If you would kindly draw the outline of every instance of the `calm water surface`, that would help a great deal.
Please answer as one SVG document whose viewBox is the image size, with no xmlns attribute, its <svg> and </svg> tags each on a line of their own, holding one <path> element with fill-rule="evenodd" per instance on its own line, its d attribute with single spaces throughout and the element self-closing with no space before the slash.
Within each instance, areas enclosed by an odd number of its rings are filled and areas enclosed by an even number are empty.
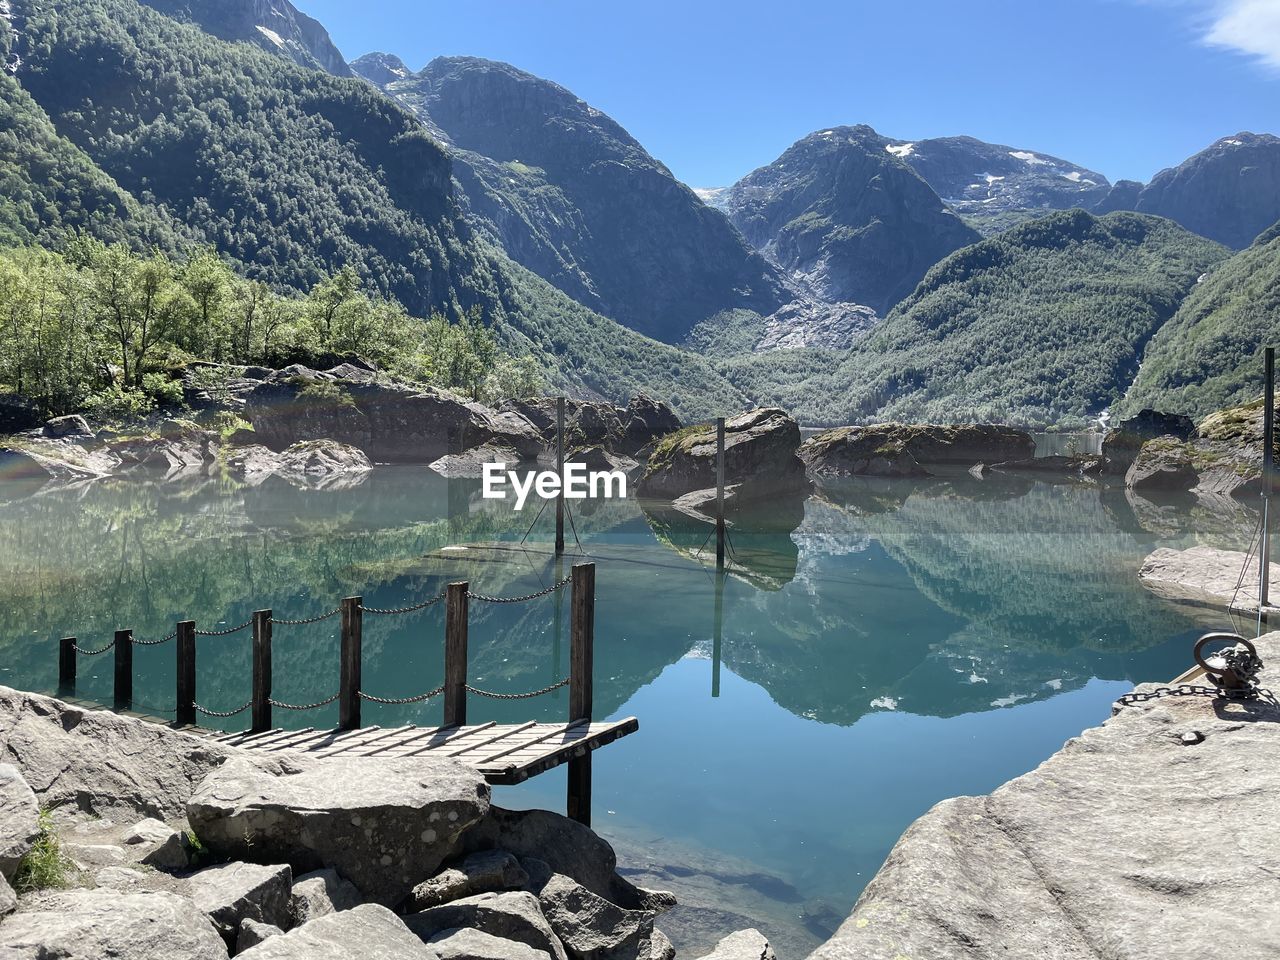
<svg viewBox="0 0 1280 960">
<path fill-rule="evenodd" d="M 708 527 L 659 507 L 632 501 L 581 504 L 574 515 L 582 553 L 597 563 L 596 715 L 640 717 L 641 731 L 595 755 L 595 823 L 639 882 L 676 889 L 685 905 L 661 925 L 690 950 L 749 923 L 765 929 L 785 958 L 800 958 L 838 924 L 906 826 L 943 797 L 985 792 L 1037 765 L 1070 737 L 1108 717 L 1111 702 L 1138 681 L 1170 679 L 1189 665 L 1191 640 L 1205 627 L 1230 625 L 1212 613 L 1177 607 L 1146 594 L 1134 575 L 1143 556 L 1157 545 L 1242 545 L 1255 521 L 1242 507 L 1151 503 L 1114 488 L 1016 478 L 980 480 L 960 475 L 923 481 L 848 481 L 824 487 L 806 500 L 771 504 L 768 517 L 737 517 L 732 569 L 720 578 L 699 551 Z M 239 623 L 266 606 L 280 619 L 310 616 L 355 593 L 377 608 L 413 604 L 458 578 L 487 594 L 526 594 L 557 579 L 545 515 L 523 547 L 518 542 L 534 516 L 479 497 L 478 481 L 446 481 L 425 468 L 382 468 L 348 488 L 301 489 L 275 479 L 254 488 L 219 479 L 113 481 L 40 492 L 0 479 L 0 682 L 50 692 L 56 687 L 57 639 L 70 634 L 95 647 L 123 626 L 145 639 L 162 637 L 187 616 L 207 630 Z M 514 693 L 543 686 L 568 672 L 568 596 L 509 606 L 472 603 L 471 683 Z M 442 608 L 403 617 L 365 617 L 365 688 L 378 695 L 407 697 L 442 680 Z M 337 621 L 275 629 L 275 697 L 290 702 L 319 701 L 338 688 Z M 249 698 L 249 637 L 200 638 L 198 701 L 214 709 L 234 708 Z M 173 644 L 135 651 L 138 708 L 173 715 Z M 560 720 L 568 708 L 564 690 L 531 702 L 470 701 L 473 721 Z M 564 810 L 564 777 L 560 771 L 496 793 L 499 803 Z M 384 707 L 364 705 L 366 724 L 437 723 L 440 706 Z M 110 699 L 111 655 L 81 662 L 81 696 Z M 277 724 L 332 726 L 335 707 L 304 714 L 276 712 Z"/>
</svg>

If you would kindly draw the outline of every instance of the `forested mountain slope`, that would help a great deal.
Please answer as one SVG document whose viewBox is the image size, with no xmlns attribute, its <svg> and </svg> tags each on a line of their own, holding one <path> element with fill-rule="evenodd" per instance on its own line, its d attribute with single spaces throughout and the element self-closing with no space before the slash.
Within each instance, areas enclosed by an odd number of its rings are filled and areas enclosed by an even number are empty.
<svg viewBox="0 0 1280 960">
<path fill-rule="evenodd" d="M 1211 412 L 1255 399 L 1263 389 L 1262 347 L 1280 341 L 1280 223 L 1275 224 L 1246 249 L 1218 265 L 1193 288 L 1174 317 L 1159 330 L 1148 347 L 1135 382 L 1116 412 L 1126 416 L 1146 407 L 1186 414 L 1198 419 Z"/>
<path fill-rule="evenodd" d="M 694 325 L 722 311 L 743 308 L 767 315 L 792 298 L 777 270 L 747 246 L 721 213 L 708 208 L 614 120 L 558 85 L 502 63 L 471 57 L 437 58 L 416 74 L 388 54 L 370 54 L 354 62 L 356 70 L 416 113 L 446 141 L 474 224 L 512 257 L 578 301 L 645 334 L 669 342 L 679 342 Z"/>
</svg>

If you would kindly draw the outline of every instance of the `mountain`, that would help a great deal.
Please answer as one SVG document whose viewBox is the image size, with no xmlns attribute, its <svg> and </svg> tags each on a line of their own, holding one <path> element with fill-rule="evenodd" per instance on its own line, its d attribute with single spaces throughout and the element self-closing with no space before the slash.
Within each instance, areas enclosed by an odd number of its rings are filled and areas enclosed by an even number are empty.
<svg viewBox="0 0 1280 960">
<path fill-rule="evenodd" d="M 578 304 L 504 256 L 471 230 L 455 198 L 450 157 L 419 121 L 364 81 L 299 67 L 283 51 L 218 40 L 194 22 L 182 22 L 132 0 L 9 0 L 13 26 L 5 24 L 4 42 L 19 65 L 14 77 L 0 76 L 0 141 L 16 147 L 0 156 L 0 174 L 8 188 L 0 201 L 0 226 L 13 241 L 58 243 L 63 227 L 82 227 L 106 239 L 179 251 L 212 244 L 245 275 L 282 289 L 305 290 L 343 266 L 352 265 L 368 286 L 397 299 L 417 316 L 479 310 L 510 349 L 532 352 L 556 385 L 621 400 L 639 388 L 670 401 L 687 417 L 741 407 L 743 397 L 702 358 L 644 338 Z"/>
<path fill-rule="evenodd" d="M 1173 318 L 1160 329 L 1148 347 L 1136 379 L 1115 414 L 1124 417 L 1147 407 L 1189 415 L 1198 419 L 1213 411 L 1254 400 L 1263 390 L 1262 346 L 1280 341 L 1280 222 L 1259 236 L 1250 247 L 1221 263 L 1201 278 Z"/>
<path fill-rule="evenodd" d="M 1001 422 L 1031 425 L 1086 421 L 1118 400 L 1132 381 L 1145 346 L 1204 272 L 1227 256 L 1227 250 L 1162 218 L 1122 212 L 1098 218 L 1078 209 L 1053 213 L 953 253 L 931 269 L 915 291 L 891 312 L 875 331 L 842 356 L 799 350 L 778 365 L 756 357 L 724 363 L 721 370 L 755 401 L 787 404 L 804 423 L 846 423 L 879 420 L 943 422 Z"/>
<path fill-rule="evenodd" d="M 479 232 L 503 247 L 510 256 L 581 303 L 640 332 L 667 342 L 679 342 L 695 324 L 726 310 L 745 309 L 767 315 L 793 298 L 779 272 L 749 248 L 721 213 L 707 207 L 617 123 L 564 88 L 505 64 L 471 57 L 437 58 L 419 72 L 398 76 L 404 64 L 384 53 L 355 60 L 354 69 L 418 115 L 447 145 L 472 221 Z"/>
<path fill-rule="evenodd" d="M 948 205 L 986 236 L 1018 222 L 1053 210 L 1094 207 L 1112 188 L 1106 176 L 1050 155 L 988 142 L 965 136 L 910 141 L 885 139 L 883 148 L 903 160 L 943 198 Z"/>
<path fill-rule="evenodd" d="M 1095 214 L 1100 215 L 1121 210 L 1134 210 L 1144 186 L 1141 182 L 1122 179 L 1113 184 L 1111 188 L 1089 211 Z"/>
<path fill-rule="evenodd" d="M 149 6 L 173 18 L 199 25 L 203 30 L 223 40 L 248 42 L 270 52 L 282 55 L 301 66 L 322 70 L 336 76 L 349 77 L 354 74 L 320 22 L 297 10 L 288 0 L 141 0 Z"/>
<path fill-rule="evenodd" d="M 1139 195 L 1132 209 L 1170 218 L 1197 233 L 1238 250 L 1248 247 L 1260 233 L 1280 219 L 1280 136 L 1244 132 L 1221 139 L 1176 167 L 1159 172 Z"/>
<path fill-rule="evenodd" d="M 886 141 L 868 126 L 834 128 L 814 133 L 794 144 L 773 163 L 756 170 L 735 184 L 724 199 L 730 218 L 749 242 L 823 299 L 864 304 L 883 314 L 911 291 L 934 262 L 980 237 L 943 203 L 936 193 L 898 156 L 885 149 Z"/>
</svg>

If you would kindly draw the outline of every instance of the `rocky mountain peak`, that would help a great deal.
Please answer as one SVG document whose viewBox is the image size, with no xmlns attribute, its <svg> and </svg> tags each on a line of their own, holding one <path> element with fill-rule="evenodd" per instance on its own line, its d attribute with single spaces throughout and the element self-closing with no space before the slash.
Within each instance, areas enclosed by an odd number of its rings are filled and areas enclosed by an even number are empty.
<svg viewBox="0 0 1280 960">
<path fill-rule="evenodd" d="M 392 83 L 409 78 L 414 75 L 404 62 L 396 55 L 383 52 L 370 52 L 351 62 L 350 66 L 356 74 L 378 87 L 384 89 Z"/>
</svg>

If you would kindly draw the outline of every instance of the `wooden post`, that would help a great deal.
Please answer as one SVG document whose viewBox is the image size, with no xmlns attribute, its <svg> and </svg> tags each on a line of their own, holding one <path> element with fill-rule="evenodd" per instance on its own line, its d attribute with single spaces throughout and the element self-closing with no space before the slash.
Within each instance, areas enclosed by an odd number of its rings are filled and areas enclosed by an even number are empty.
<svg viewBox="0 0 1280 960">
<path fill-rule="evenodd" d="M 444 681 L 444 727 L 466 725 L 467 705 L 468 637 L 468 582 L 456 582 L 448 585 L 446 599 L 446 619 Z"/>
<path fill-rule="evenodd" d="M 362 597 L 351 597 L 341 600 L 341 640 L 340 665 L 339 730 L 358 729 L 361 725 L 361 702 L 360 698 L 362 658 Z"/>
<path fill-rule="evenodd" d="M 565 548 L 564 527 L 564 446 L 565 411 L 565 397 L 558 397 L 556 402 L 557 418 L 556 449 L 556 462 L 557 474 L 560 478 L 560 485 L 556 500 L 555 554 L 559 555 L 563 553 Z"/>
<path fill-rule="evenodd" d="M 176 624 L 176 657 L 177 661 L 176 680 L 176 723 L 180 726 L 196 725 L 195 703 L 196 695 L 196 641 L 194 621 L 183 621 Z"/>
<path fill-rule="evenodd" d="M 593 659 L 595 592 L 595 565 L 591 563 L 575 565 L 572 570 L 570 676 L 569 695 L 569 722 L 591 721 L 593 709 Z M 591 820 L 591 751 L 584 749 L 582 755 L 571 758 L 568 765 L 567 811 L 569 817 L 587 826 Z"/>
<path fill-rule="evenodd" d="M 563 607 L 563 589 L 555 590 L 554 599 L 554 622 L 552 649 L 552 661 L 549 682 L 558 682 L 561 678 L 561 662 Z M 553 571 L 553 582 L 557 583 L 563 578 L 563 556 L 556 555 Z M 560 690 L 556 689 L 551 694 L 554 699 L 559 699 Z"/>
<path fill-rule="evenodd" d="M 114 707 L 118 710 L 131 710 L 133 703 L 133 630 L 117 630 L 115 634 L 114 649 Z"/>
<path fill-rule="evenodd" d="M 712 686 L 711 694 L 713 698 L 718 698 L 720 694 L 720 688 L 722 653 L 723 621 L 723 597 L 726 573 L 721 569 L 717 571 L 715 582 L 713 639 L 713 657 Z"/>
<path fill-rule="evenodd" d="M 272 710 L 270 701 L 272 688 L 272 610 L 261 610 L 253 614 L 253 631 L 251 732 L 263 732 L 272 728 Z"/>
<path fill-rule="evenodd" d="M 69 695 L 74 694 L 77 677 L 77 665 L 76 638 L 72 637 L 60 639 L 59 650 L 59 695 Z"/>
<path fill-rule="evenodd" d="M 723 568 L 725 560 L 725 538 L 726 534 L 724 512 L 725 462 L 725 420 L 722 416 L 716 420 L 716 483 L 717 487 L 716 504 L 716 544 L 717 568 Z"/>
<path fill-rule="evenodd" d="M 1274 485 L 1274 406 L 1275 402 L 1274 379 L 1274 367 L 1275 351 L 1273 347 L 1266 347 L 1264 353 L 1263 474 L 1263 517 L 1260 550 L 1260 582 L 1259 599 L 1260 609 L 1269 605 L 1271 541 L 1270 501 Z"/>
</svg>

